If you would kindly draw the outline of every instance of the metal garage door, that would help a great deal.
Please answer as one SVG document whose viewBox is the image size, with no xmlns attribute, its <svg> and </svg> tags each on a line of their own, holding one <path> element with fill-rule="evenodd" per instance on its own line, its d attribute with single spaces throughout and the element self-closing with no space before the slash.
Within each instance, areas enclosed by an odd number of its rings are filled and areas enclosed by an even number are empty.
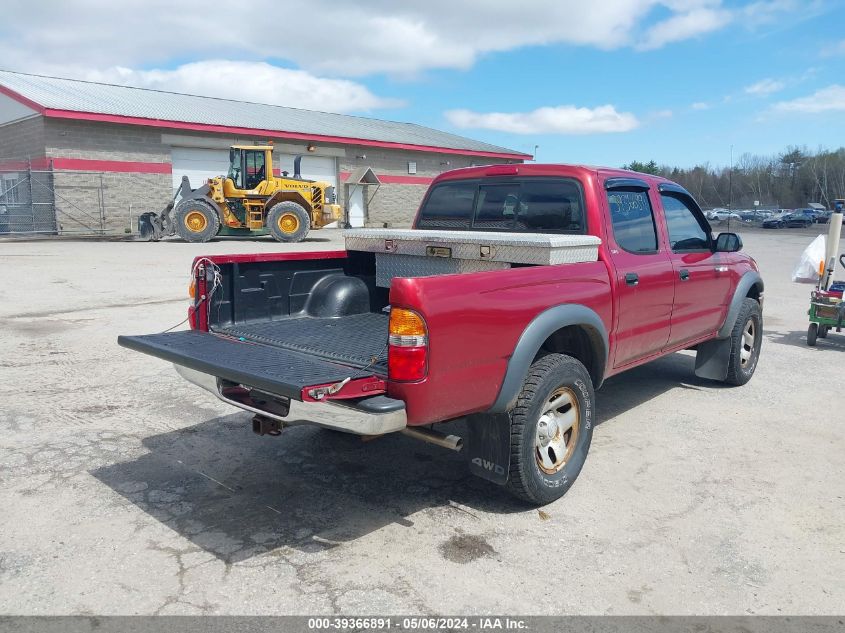
<svg viewBox="0 0 845 633">
<path fill-rule="evenodd" d="M 187 175 L 193 188 L 199 187 L 209 178 L 227 173 L 229 165 L 228 150 L 222 149 L 191 148 L 186 147 L 173 147 L 171 152 L 173 168 L 173 184 L 174 190 L 179 187 L 183 175 Z M 336 187 L 337 183 L 337 176 L 335 158 L 329 157 L 304 155 L 301 166 L 303 178 L 324 181 Z M 274 158 L 274 168 L 288 171 L 292 176 L 294 155 L 276 154 Z"/>
<path fill-rule="evenodd" d="M 316 180 L 326 182 L 337 188 L 337 173 L 335 159 L 332 157 L 328 157 L 308 155 L 303 155 L 301 164 L 302 176 L 307 179 Z M 286 154 L 276 154 L 274 157 L 274 168 L 283 171 L 288 171 L 291 176 L 293 173 L 293 163 L 295 156 Z"/>
<path fill-rule="evenodd" d="M 198 188 L 209 178 L 227 173 L 229 164 L 228 150 L 224 150 L 181 147 L 173 147 L 171 152 L 172 160 L 172 171 L 174 191 L 178 188 L 184 175 L 189 177 L 192 188 Z"/>
</svg>

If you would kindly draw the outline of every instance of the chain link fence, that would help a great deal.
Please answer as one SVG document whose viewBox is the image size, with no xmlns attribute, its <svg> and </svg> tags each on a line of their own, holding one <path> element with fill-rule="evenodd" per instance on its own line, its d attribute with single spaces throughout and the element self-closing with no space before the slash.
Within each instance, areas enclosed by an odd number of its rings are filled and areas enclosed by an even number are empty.
<svg viewBox="0 0 845 633">
<path fill-rule="evenodd" d="M 163 178 L 157 175 L 101 172 L 38 170 L 23 167 L 18 169 L 0 169 L 0 237 L 46 235 L 75 235 L 84 236 L 128 234 L 136 230 L 137 216 L 146 211 L 159 211 L 170 198 L 170 176 Z"/>
</svg>

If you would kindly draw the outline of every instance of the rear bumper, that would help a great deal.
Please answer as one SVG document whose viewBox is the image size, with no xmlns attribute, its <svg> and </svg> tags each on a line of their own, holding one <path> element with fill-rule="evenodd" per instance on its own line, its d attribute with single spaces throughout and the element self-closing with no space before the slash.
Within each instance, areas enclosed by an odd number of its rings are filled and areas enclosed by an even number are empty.
<svg viewBox="0 0 845 633">
<path fill-rule="evenodd" d="M 227 398 L 221 391 L 218 377 L 174 363 L 175 370 L 188 381 L 208 391 L 222 401 L 237 407 L 281 422 L 285 425 L 311 424 L 340 431 L 363 435 L 379 435 L 399 431 L 408 425 L 404 402 L 379 395 L 354 401 L 350 400 L 339 401 L 306 402 L 290 399 L 290 409 L 288 414 L 283 416 Z"/>
</svg>

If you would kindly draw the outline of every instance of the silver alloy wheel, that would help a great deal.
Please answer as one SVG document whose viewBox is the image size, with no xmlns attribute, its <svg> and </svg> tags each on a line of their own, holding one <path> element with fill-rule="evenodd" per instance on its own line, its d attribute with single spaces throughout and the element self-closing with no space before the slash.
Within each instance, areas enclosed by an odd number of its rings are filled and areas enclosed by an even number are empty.
<svg viewBox="0 0 845 633">
<path fill-rule="evenodd" d="M 559 471 L 569 460 L 577 443 L 580 424 L 580 409 L 574 392 L 569 387 L 560 387 L 553 391 L 545 403 L 538 422 L 535 443 L 535 455 L 538 467 L 547 474 L 553 474 Z"/>
<path fill-rule="evenodd" d="M 743 368 L 747 366 L 753 355 L 755 342 L 755 325 L 753 319 L 749 319 L 747 322 L 743 331 L 742 340 L 742 347 L 740 351 L 740 357 L 741 365 Z"/>
</svg>

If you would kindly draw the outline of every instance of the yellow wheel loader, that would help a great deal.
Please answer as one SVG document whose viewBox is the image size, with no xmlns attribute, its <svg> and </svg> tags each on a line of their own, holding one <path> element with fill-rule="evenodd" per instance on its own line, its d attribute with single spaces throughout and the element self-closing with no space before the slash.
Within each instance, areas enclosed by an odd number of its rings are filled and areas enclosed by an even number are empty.
<svg viewBox="0 0 845 633">
<path fill-rule="evenodd" d="M 313 229 L 318 229 L 341 219 L 341 207 L 336 203 L 335 188 L 327 183 L 303 179 L 300 172 L 301 156 L 294 158 L 294 175 L 290 178 L 285 171 L 280 178 L 273 175 L 272 146 L 237 146 L 230 147 L 230 166 L 227 174 L 209 179 L 205 185 L 193 190 L 186 175 L 173 199 L 161 213 L 148 212 L 139 216 L 138 227 L 141 240 L 156 240 L 175 234 L 190 242 L 205 242 L 218 235 L 272 235 L 276 240 L 284 242 L 299 242 Z"/>
</svg>

